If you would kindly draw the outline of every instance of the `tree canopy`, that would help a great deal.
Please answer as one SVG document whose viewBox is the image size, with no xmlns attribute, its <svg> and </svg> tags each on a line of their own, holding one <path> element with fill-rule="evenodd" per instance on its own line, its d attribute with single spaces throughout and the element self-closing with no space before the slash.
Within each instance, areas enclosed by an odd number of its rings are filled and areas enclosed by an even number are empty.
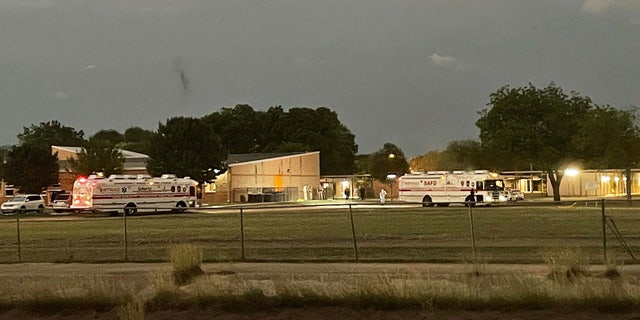
<svg viewBox="0 0 640 320">
<path fill-rule="evenodd" d="M 58 172 L 59 168 L 57 160 L 57 154 L 52 155 L 50 149 L 40 146 L 32 144 L 23 144 L 12 147 L 7 154 L 4 176 L 6 183 L 10 184 L 19 189 L 21 193 L 40 193 L 46 188 L 58 182 Z"/>
<path fill-rule="evenodd" d="M 92 137 L 91 135 L 91 139 L 96 140 L 101 140 L 105 141 L 114 146 L 120 143 L 125 141 L 125 139 L 124 135 L 115 130 L 111 129 L 106 129 L 96 132 Z"/>
<path fill-rule="evenodd" d="M 450 142 L 445 150 L 441 151 L 432 150 L 425 154 L 411 159 L 410 164 L 411 170 L 423 172 L 441 170 L 453 171 L 454 170 L 470 170 L 482 168 L 491 168 L 491 165 L 487 163 L 479 141 L 473 140 L 459 140 Z"/>
<path fill-rule="evenodd" d="M 493 156 L 493 164 L 500 169 L 508 168 L 514 170 L 533 167 L 546 172 L 553 188 L 554 200 L 560 201 L 559 188 L 566 166 L 582 158 L 581 149 L 577 143 L 578 135 L 584 128 L 590 112 L 594 107 L 590 98 L 581 96 L 573 91 L 569 96 L 553 83 L 544 88 L 538 88 L 530 84 L 526 87 L 512 88 L 506 85 L 490 95 L 489 109 L 484 109 L 476 123 L 480 130 L 481 144 L 486 153 Z"/>
<path fill-rule="evenodd" d="M 77 154 L 78 159 L 69 159 L 69 163 L 74 172 L 85 175 L 97 173 L 103 173 L 105 177 L 115 174 L 119 174 L 123 173 L 125 159 L 122 153 L 112 141 L 104 139 L 99 136 L 96 138 L 95 136 L 83 143 L 81 152 Z"/>
<path fill-rule="evenodd" d="M 382 148 L 368 156 L 368 171 L 371 175 L 374 178 L 381 181 L 387 181 L 388 174 L 392 173 L 400 176 L 408 172 L 409 172 L 409 166 L 404 153 L 399 147 L 391 143 L 385 143 Z"/>
<path fill-rule="evenodd" d="M 151 146 L 151 142 L 154 136 L 154 132 L 150 130 L 143 129 L 139 127 L 131 127 L 124 131 L 124 141 L 117 145 L 122 149 L 132 151 L 148 155 L 150 151 Z"/>
<path fill-rule="evenodd" d="M 219 111 L 203 117 L 203 121 L 209 124 L 220 137 L 225 147 L 232 153 L 277 152 L 312 151 L 320 151 L 321 174 L 325 175 L 334 174 L 352 174 L 355 170 L 355 156 L 357 149 L 355 142 L 355 136 L 339 121 L 336 113 L 322 106 L 316 109 L 306 108 L 292 108 L 286 113 L 281 106 L 271 107 L 266 111 L 255 111 L 249 105 L 238 105 L 233 108 L 224 108 Z"/>
<path fill-rule="evenodd" d="M 210 169 L 225 169 L 228 153 L 221 140 L 211 127 L 201 119 L 188 117 L 175 117 L 167 120 L 165 124 L 160 124 L 152 139 L 148 169 L 151 174 L 156 175 L 167 173 L 175 174 L 179 176 L 188 176 L 201 183 L 211 178 L 208 173 Z"/>
<path fill-rule="evenodd" d="M 82 130 L 78 131 L 71 127 L 65 126 L 56 120 L 54 120 L 23 128 L 23 133 L 17 135 L 20 145 L 36 145 L 42 147 L 49 148 L 53 145 L 64 146 L 80 146 L 84 140 L 84 134 Z"/>
</svg>

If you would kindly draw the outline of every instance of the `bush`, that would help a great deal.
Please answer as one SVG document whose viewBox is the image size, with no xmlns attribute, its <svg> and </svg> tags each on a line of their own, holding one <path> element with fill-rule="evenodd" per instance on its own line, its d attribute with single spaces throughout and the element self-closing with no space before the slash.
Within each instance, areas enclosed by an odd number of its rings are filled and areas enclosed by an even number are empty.
<svg viewBox="0 0 640 320">
<path fill-rule="evenodd" d="M 168 252 L 170 261 L 173 267 L 172 277 L 177 285 L 183 285 L 188 283 L 195 277 L 204 274 L 201 268 L 201 264 L 203 259 L 203 252 L 200 247 L 192 244 L 174 244 L 169 247 Z"/>
</svg>

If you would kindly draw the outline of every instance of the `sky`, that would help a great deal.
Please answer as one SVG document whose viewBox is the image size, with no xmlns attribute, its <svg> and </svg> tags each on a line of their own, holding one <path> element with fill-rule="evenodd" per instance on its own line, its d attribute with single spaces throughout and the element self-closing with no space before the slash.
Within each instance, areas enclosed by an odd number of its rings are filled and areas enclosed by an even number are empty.
<svg viewBox="0 0 640 320">
<path fill-rule="evenodd" d="M 14 145 L 23 128 L 55 119 L 90 136 L 101 129 L 125 130 L 134 126 L 153 130 L 173 116 L 199 117 L 239 104 L 248 104 L 256 110 L 267 110 L 270 106 L 319 108 L 324 106 L 336 112 L 340 121 L 355 135 L 359 154 L 373 153 L 389 142 L 400 147 L 408 158 L 435 150 L 444 150 L 450 141 L 478 138 L 478 112 L 488 107 L 489 95 L 505 85 L 516 87 L 531 84 L 543 88 L 553 82 L 567 92 L 576 91 L 597 103 L 623 108 L 640 105 L 640 0 L 215 0 L 0 0 L 0 145 Z"/>
</svg>

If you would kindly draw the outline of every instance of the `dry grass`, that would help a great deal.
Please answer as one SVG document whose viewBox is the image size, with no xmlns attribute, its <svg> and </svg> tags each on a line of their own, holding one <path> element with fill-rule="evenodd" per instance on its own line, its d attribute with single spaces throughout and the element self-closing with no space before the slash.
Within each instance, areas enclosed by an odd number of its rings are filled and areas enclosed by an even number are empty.
<svg viewBox="0 0 640 320">
<path fill-rule="evenodd" d="M 605 312 L 624 312 L 640 307 L 640 284 L 636 278 L 623 275 L 615 279 L 587 276 L 573 277 L 568 282 L 531 274 L 494 274 L 484 265 L 468 266 L 481 275 L 471 277 L 465 272 L 445 278 L 434 278 L 426 272 L 388 272 L 367 275 L 358 273 L 331 273 L 263 275 L 247 278 L 238 273 L 223 276 L 214 272 L 192 279 L 189 284 L 177 286 L 171 272 L 152 274 L 138 285 L 110 277 L 80 279 L 73 277 L 60 277 L 44 282 L 38 277 L 17 280 L 0 290 L 0 304 L 4 309 L 18 306 L 44 314 L 56 314 L 62 310 L 116 310 L 119 319 L 144 319 L 146 314 L 161 310 L 213 307 L 233 312 L 244 312 L 289 307 L 312 307 L 335 306 L 353 309 L 398 310 L 540 310 L 559 308 L 566 310 L 597 310 Z M 553 267 L 557 270 L 570 270 L 569 265 L 560 268 L 560 258 L 549 258 L 557 263 Z M 225 267 L 234 272 L 234 264 Z"/>
<path fill-rule="evenodd" d="M 184 243 L 182 244 L 176 244 L 169 246 L 168 251 L 169 259 L 173 267 L 173 271 L 172 275 L 176 284 L 181 285 L 189 283 L 194 277 L 201 275 L 204 273 L 201 268 L 203 256 L 203 250 L 199 246 Z"/>
</svg>

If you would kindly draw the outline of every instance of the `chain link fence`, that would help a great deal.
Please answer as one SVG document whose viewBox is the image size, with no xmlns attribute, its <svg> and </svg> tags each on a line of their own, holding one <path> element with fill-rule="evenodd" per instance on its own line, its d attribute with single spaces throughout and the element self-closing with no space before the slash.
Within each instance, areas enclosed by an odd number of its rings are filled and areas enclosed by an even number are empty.
<svg viewBox="0 0 640 320">
<path fill-rule="evenodd" d="M 0 218 L 0 263 L 33 262 L 153 262 L 166 261 L 166 249 L 173 243 L 192 243 L 204 248 L 204 261 L 319 261 L 442 262 L 481 261 L 489 263 L 542 263 L 544 252 L 575 247 L 598 263 L 636 263 L 640 250 L 640 202 L 604 200 L 559 203 L 518 203 L 509 206 L 477 207 L 460 204 L 445 208 L 427 208 L 388 202 L 383 206 L 374 202 L 332 203 L 314 206 L 304 205 L 252 205 L 195 211 L 187 214 L 158 214 L 113 217 L 94 215 L 36 216 L 25 213 Z"/>
</svg>

